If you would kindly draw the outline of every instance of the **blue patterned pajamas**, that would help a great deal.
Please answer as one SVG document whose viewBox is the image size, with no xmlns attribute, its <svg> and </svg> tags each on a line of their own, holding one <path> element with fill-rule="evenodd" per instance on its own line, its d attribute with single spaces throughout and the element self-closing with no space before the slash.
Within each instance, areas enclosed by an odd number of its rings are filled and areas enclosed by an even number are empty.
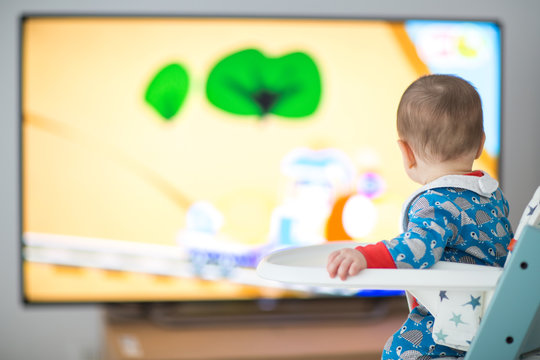
<svg viewBox="0 0 540 360">
<path fill-rule="evenodd" d="M 394 239 L 383 241 L 397 268 L 429 268 L 440 260 L 502 267 L 506 259 L 508 245 L 513 236 L 508 217 L 508 205 L 496 181 L 484 172 L 483 176 L 451 175 L 438 179 L 415 192 L 404 205 L 403 218 L 403 233 Z M 421 304 L 413 309 L 402 327 L 388 341 L 383 351 L 382 359 L 415 359 L 458 358 L 464 356 L 464 352 L 445 345 L 446 335 L 442 333 L 433 335 L 434 316 Z M 455 313 L 453 318 L 437 320 L 453 322 L 457 328 L 461 314 Z"/>
</svg>

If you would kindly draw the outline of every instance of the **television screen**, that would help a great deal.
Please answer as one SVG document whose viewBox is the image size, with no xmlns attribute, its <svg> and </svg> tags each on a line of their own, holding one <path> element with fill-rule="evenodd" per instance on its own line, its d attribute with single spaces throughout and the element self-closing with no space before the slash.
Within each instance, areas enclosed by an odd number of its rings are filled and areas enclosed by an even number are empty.
<svg viewBox="0 0 540 360">
<path fill-rule="evenodd" d="M 402 203 L 417 187 L 403 171 L 395 124 L 396 110 L 403 90 L 418 77 L 432 72 L 461 75 L 475 86 L 482 97 L 487 140 L 485 150 L 475 166 L 497 176 L 500 151 L 501 43 L 498 24 L 482 21 L 269 18 L 63 16 L 24 16 L 21 21 L 21 113 L 22 289 L 26 302 L 135 302 L 317 298 L 331 296 L 367 296 L 373 293 L 297 287 L 259 279 L 254 270 L 262 256 L 277 249 L 350 239 L 365 244 L 397 235 Z"/>
</svg>

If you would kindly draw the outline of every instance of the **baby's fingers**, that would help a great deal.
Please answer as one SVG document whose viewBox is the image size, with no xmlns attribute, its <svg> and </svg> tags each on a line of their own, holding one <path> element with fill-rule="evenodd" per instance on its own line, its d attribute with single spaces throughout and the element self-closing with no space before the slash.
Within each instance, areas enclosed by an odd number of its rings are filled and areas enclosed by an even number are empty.
<svg viewBox="0 0 540 360">
<path fill-rule="evenodd" d="M 333 278 L 336 276 L 339 265 L 339 262 L 334 261 L 327 263 L 327 271 L 330 277 Z"/>
<path fill-rule="evenodd" d="M 349 268 L 348 273 L 349 276 L 354 276 L 358 274 L 363 269 L 360 263 L 356 262 L 352 262 L 352 263 Z"/>
<path fill-rule="evenodd" d="M 340 264 L 337 272 L 341 280 L 346 280 L 349 275 L 350 268 L 353 262 L 353 258 L 347 257 L 342 260 Z"/>
<path fill-rule="evenodd" d="M 341 261 L 340 256 L 341 252 L 342 251 L 338 250 L 331 253 L 328 258 L 327 265 L 327 271 L 331 278 L 334 278 L 337 274 Z"/>
<path fill-rule="evenodd" d="M 336 250 L 329 254 L 327 261 L 327 263 L 329 263 L 333 262 L 336 258 L 336 257 L 340 255 L 341 251 L 342 250 Z"/>
</svg>

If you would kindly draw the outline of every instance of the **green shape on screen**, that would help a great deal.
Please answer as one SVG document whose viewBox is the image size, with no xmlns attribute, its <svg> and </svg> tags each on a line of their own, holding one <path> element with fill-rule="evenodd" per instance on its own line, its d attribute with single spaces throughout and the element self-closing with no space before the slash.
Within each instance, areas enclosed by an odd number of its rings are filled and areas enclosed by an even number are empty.
<svg viewBox="0 0 540 360">
<path fill-rule="evenodd" d="M 179 111 L 186 97 L 189 87 L 189 78 L 186 69 L 181 65 L 177 63 L 171 63 L 160 69 L 148 85 L 145 95 L 145 101 L 160 114 L 165 121 L 170 121 Z"/>
<path fill-rule="evenodd" d="M 268 114 L 273 114 L 286 118 L 296 119 L 306 117 L 314 113 L 318 107 L 321 97 L 321 77 L 316 63 L 310 56 L 303 52 L 294 52 L 278 57 L 268 57 L 256 49 L 247 49 L 232 54 L 219 61 L 211 71 L 207 79 L 206 90 L 207 99 L 216 107 L 230 113 L 238 115 L 258 115 L 261 119 Z"/>
</svg>

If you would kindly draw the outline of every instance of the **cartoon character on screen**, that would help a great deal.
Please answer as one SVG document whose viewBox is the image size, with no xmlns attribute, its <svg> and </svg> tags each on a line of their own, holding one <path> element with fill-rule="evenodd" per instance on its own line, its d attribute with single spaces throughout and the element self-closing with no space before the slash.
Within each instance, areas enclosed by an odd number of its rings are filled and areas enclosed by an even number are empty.
<svg viewBox="0 0 540 360">
<path fill-rule="evenodd" d="M 349 189 L 354 182 L 355 172 L 354 166 L 348 155 L 339 149 L 333 148 L 314 149 L 310 148 L 294 148 L 283 159 L 281 165 L 281 171 L 287 184 L 282 201 L 274 210 L 271 221 L 270 240 L 277 247 L 320 244 L 326 241 L 324 229 L 336 198 L 345 189 Z"/>
<path fill-rule="evenodd" d="M 402 219 L 402 233 L 393 239 L 351 249 L 341 249 L 330 254 L 327 267 L 330 276 L 345 279 L 356 274 L 366 268 L 429 268 L 440 260 L 503 267 L 507 254 L 507 247 L 513 236 L 511 226 L 507 218 L 509 208 L 497 181 L 484 171 L 472 171 L 473 162 L 481 155 L 485 139 L 481 101 L 476 89 L 466 81 L 458 77 L 447 75 L 429 75 L 420 78 L 411 84 L 404 93 L 399 104 L 397 116 L 398 144 L 402 154 L 405 170 L 410 179 L 424 186 L 410 196 L 404 205 Z M 474 327 L 479 321 L 479 312 L 483 299 L 474 294 L 465 294 L 466 298 L 456 299 L 451 293 L 441 292 L 438 299 L 442 306 L 452 302 L 455 306 L 445 309 L 452 309 L 446 316 L 439 310 L 436 318 L 421 304 L 415 304 L 401 329 L 391 336 L 383 350 L 382 359 L 425 359 L 445 357 L 462 357 L 474 334 Z"/>
</svg>

